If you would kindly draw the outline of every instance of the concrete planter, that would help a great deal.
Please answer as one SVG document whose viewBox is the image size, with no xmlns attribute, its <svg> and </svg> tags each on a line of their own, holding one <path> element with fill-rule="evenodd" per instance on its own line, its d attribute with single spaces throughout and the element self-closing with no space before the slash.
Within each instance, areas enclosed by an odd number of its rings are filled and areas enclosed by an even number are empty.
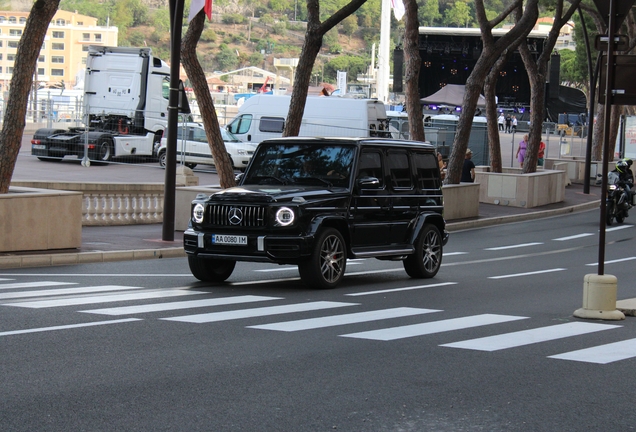
<svg viewBox="0 0 636 432">
<path fill-rule="evenodd" d="M 559 159 L 545 159 L 545 168 L 549 170 L 551 169 L 560 170 L 566 169 L 568 179 L 573 183 L 584 183 L 585 179 L 585 157 L 563 157 Z M 597 174 L 602 174 L 602 162 L 596 161 L 592 161 L 590 165 L 590 177 L 593 185 L 596 180 Z M 610 171 L 615 168 L 616 161 L 608 162 L 608 170 Z"/>
<path fill-rule="evenodd" d="M 8 194 L 0 194 L 0 252 L 36 251 L 79 248 L 81 244 L 82 216 L 82 192 L 75 192 L 19 187 L 11 186 Z"/>
<path fill-rule="evenodd" d="M 444 201 L 444 217 L 446 221 L 475 217 L 479 216 L 479 203 L 480 185 L 477 183 L 462 183 L 458 184 L 443 185 L 442 190 Z"/>
<path fill-rule="evenodd" d="M 528 208 L 541 206 L 563 201 L 565 196 L 565 187 L 568 180 L 566 171 L 548 170 L 543 170 L 528 174 L 522 174 L 520 169 L 507 168 L 504 173 L 476 172 L 476 182 L 480 183 L 480 190 L 479 201 L 483 203 Z"/>
</svg>

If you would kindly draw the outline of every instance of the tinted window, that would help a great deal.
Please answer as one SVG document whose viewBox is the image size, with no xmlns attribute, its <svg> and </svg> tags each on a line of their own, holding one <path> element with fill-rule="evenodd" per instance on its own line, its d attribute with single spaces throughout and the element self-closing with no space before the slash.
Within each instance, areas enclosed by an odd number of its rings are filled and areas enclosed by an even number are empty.
<svg viewBox="0 0 636 432">
<path fill-rule="evenodd" d="M 423 189 L 438 189 L 440 186 L 439 168 L 434 154 L 417 153 L 413 155 L 413 162 L 415 166 L 418 188 Z"/>
<path fill-rule="evenodd" d="M 259 129 L 261 132 L 280 133 L 284 131 L 285 122 L 285 118 L 269 117 L 262 117 L 259 125 Z"/>
<path fill-rule="evenodd" d="M 388 152 L 387 164 L 391 180 L 391 186 L 394 188 L 411 188 L 412 186 L 408 157 L 407 153 L 403 151 L 399 152 L 393 151 Z"/>
<path fill-rule="evenodd" d="M 378 179 L 381 185 L 383 184 L 382 165 L 382 160 L 381 155 L 379 151 L 372 151 L 366 150 L 361 154 L 359 162 L 358 174 L 357 178 L 366 177 L 374 177 Z"/>
</svg>

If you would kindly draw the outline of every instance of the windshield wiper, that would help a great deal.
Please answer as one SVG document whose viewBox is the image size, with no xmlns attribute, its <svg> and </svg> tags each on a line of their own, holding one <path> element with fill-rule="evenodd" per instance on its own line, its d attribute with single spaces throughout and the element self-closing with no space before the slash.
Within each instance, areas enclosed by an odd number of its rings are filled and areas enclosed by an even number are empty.
<svg viewBox="0 0 636 432">
<path fill-rule="evenodd" d="M 283 185 L 287 185 L 287 181 L 285 179 L 279 178 L 275 176 L 256 176 L 255 179 L 260 184 L 262 184 L 262 181 L 267 180 L 274 180 Z"/>
</svg>

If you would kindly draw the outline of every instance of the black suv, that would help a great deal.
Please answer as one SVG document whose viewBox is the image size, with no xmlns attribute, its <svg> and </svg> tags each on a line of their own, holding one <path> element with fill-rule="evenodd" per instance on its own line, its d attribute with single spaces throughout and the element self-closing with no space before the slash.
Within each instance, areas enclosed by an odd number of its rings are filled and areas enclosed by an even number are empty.
<svg viewBox="0 0 636 432">
<path fill-rule="evenodd" d="M 442 248 L 448 240 L 444 219 L 440 174 L 433 147 L 422 142 L 370 138 L 282 138 L 263 141 L 258 147 L 246 171 L 239 180 L 239 185 L 207 196 L 201 193 L 193 202 L 190 225 L 184 234 L 184 246 L 192 273 L 198 280 L 219 282 L 227 279 L 233 271 L 236 261 L 254 261 L 297 265 L 303 282 L 315 288 L 333 288 L 343 279 L 347 258 L 374 258 L 388 260 L 402 260 L 409 276 L 416 278 L 432 278 L 438 272 L 442 259 Z"/>
</svg>

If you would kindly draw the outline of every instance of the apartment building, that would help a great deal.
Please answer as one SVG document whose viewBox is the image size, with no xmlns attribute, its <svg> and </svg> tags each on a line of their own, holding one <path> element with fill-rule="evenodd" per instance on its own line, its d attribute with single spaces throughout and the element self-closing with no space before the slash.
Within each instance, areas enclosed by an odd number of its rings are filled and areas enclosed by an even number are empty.
<svg viewBox="0 0 636 432">
<path fill-rule="evenodd" d="M 113 26 L 98 26 L 96 18 L 72 12 L 59 10 L 50 23 L 40 53 L 37 65 L 37 81 L 45 85 L 51 85 L 63 81 L 68 89 L 76 85 L 77 78 L 79 72 L 83 80 L 83 74 L 89 45 L 117 46 L 118 28 Z M 29 12 L 7 11 L 0 11 L 0 84 L 3 90 L 7 90 L 13 71 L 13 67 L 19 41 L 23 32 Z"/>
</svg>

